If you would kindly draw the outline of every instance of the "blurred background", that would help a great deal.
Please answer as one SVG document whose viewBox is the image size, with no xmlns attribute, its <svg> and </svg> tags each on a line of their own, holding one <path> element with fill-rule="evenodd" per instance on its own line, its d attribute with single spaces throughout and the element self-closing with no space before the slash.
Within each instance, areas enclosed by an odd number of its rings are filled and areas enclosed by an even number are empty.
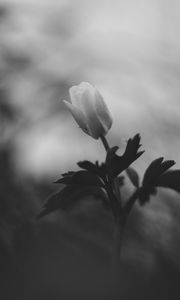
<svg viewBox="0 0 180 300">
<path fill-rule="evenodd" d="M 57 289 L 62 296 L 62 285 L 65 290 L 79 285 L 74 283 L 77 273 L 82 273 L 78 278 L 82 280 L 84 269 L 80 271 L 78 262 L 99 270 L 97 282 L 110 258 L 111 250 L 112 220 L 107 211 L 103 212 L 99 203 L 88 201 L 72 213 L 59 212 L 37 222 L 35 218 L 47 196 L 57 188 L 52 183 L 63 172 L 70 169 L 76 169 L 76 161 L 84 159 L 103 161 L 105 153 L 102 145 L 84 134 L 78 127 L 64 106 L 62 99 L 69 99 L 68 88 L 85 80 L 96 86 L 104 97 L 113 116 L 114 124 L 108 135 L 108 139 L 111 145 L 119 145 L 123 148 L 128 138 L 140 131 L 145 154 L 134 165 L 141 174 L 152 160 L 160 156 L 177 161 L 176 167 L 180 169 L 180 158 L 179 154 L 180 142 L 179 134 L 180 130 L 180 40 L 180 4 L 178 0 L 97 0 L 0 0 L 0 180 L 0 257 L 2 268 L 3 295 L 10 297 L 13 292 L 23 294 L 22 299 L 49 298 L 54 298 Z M 162 299 L 179 299 L 180 261 L 180 196 L 171 191 L 162 191 L 144 208 L 136 206 L 129 222 L 124 243 L 120 293 L 124 299 Z M 92 283 L 93 276 L 86 281 Z"/>
</svg>

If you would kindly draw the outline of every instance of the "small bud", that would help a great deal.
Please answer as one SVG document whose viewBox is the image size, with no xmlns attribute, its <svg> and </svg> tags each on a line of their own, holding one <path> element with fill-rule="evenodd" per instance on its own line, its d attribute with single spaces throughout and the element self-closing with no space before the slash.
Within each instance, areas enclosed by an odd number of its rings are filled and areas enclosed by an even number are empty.
<svg viewBox="0 0 180 300">
<path fill-rule="evenodd" d="M 78 86 L 74 86 L 70 88 L 69 92 L 70 94 L 70 98 L 71 102 L 64 100 L 65 105 L 71 113 L 77 123 L 84 132 L 89 135 L 96 139 L 100 138 L 102 136 L 107 134 L 112 125 L 112 117 L 105 102 L 103 98 L 97 89 L 88 83 L 86 82 L 81 82 Z"/>
</svg>

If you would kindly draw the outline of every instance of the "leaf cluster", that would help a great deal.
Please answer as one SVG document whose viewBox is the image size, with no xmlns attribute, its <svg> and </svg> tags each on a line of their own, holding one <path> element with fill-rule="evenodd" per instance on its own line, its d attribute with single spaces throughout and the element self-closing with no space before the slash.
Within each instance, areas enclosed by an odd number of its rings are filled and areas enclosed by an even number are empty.
<svg viewBox="0 0 180 300">
<path fill-rule="evenodd" d="M 122 185 L 124 184 L 124 177 L 121 172 L 125 171 L 130 180 L 136 189 L 135 192 L 141 206 L 149 201 L 151 196 L 156 194 L 158 187 L 169 188 L 173 189 L 178 192 L 180 192 L 180 170 L 168 170 L 176 163 L 172 160 L 166 160 L 162 157 L 156 159 L 149 165 L 144 174 L 141 186 L 139 176 L 136 170 L 130 165 L 141 156 L 145 152 L 138 149 L 141 147 L 140 139 L 140 135 L 136 134 L 134 137 L 129 139 L 124 152 L 121 156 L 117 154 L 118 148 L 117 146 L 110 148 L 107 152 L 105 162 L 99 164 L 97 161 L 94 163 L 87 160 L 78 162 L 77 164 L 81 170 L 76 171 L 72 171 L 62 174 L 60 179 L 59 179 L 54 183 L 62 185 L 64 186 L 58 192 L 50 196 L 45 203 L 38 217 L 40 217 L 58 209 L 68 210 L 73 208 L 79 200 L 88 195 L 96 195 L 98 199 L 101 199 L 105 207 L 111 208 L 113 210 L 117 208 L 113 201 L 117 202 L 117 187 L 120 191 Z M 114 184 L 116 181 L 116 187 Z"/>
</svg>

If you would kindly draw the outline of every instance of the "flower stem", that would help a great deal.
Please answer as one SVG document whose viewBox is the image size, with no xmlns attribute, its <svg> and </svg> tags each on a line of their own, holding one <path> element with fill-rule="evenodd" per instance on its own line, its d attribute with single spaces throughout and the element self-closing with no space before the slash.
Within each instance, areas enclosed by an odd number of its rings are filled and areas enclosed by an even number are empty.
<svg viewBox="0 0 180 300">
<path fill-rule="evenodd" d="M 139 188 L 137 189 L 136 190 L 129 199 L 124 208 L 124 212 L 126 215 L 127 216 L 128 216 L 132 209 L 135 203 L 135 202 L 137 199 L 139 195 L 140 190 Z"/>
<path fill-rule="evenodd" d="M 110 147 L 107 140 L 105 136 L 102 135 L 100 138 L 106 151 L 107 151 L 111 148 Z"/>
<path fill-rule="evenodd" d="M 119 219 L 115 221 L 114 227 L 113 242 L 113 265 L 114 269 L 118 271 L 120 264 L 121 259 L 122 243 L 123 234 L 125 225 L 125 222 L 121 222 L 120 219 L 121 219 L 119 216 Z"/>
<path fill-rule="evenodd" d="M 121 195 L 118 182 L 118 178 L 114 178 L 112 182 L 108 180 L 108 189 L 107 187 L 108 194 L 112 204 L 112 209 L 115 223 L 114 224 L 113 245 L 113 255 L 112 260 L 113 258 L 113 266 L 118 272 L 119 267 L 121 254 L 122 244 L 122 240 L 125 223 L 123 219 L 121 203 Z M 110 148 L 110 147 L 107 140 L 105 136 L 102 135 L 100 138 L 107 153 Z"/>
</svg>

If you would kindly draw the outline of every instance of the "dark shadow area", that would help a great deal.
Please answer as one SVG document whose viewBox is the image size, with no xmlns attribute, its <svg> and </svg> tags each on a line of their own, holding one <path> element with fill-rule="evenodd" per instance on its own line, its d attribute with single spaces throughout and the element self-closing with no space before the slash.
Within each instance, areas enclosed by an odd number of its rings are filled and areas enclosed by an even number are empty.
<svg viewBox="0 0 180 300">
<path fill-rule="evenodd" d="M 171 205 L 166 194 L 161 195 L 158 201 L 166 204 L 167 213 L 173 217 L 172 223 L 167 226 L 166 221 L 154 224 L 161 232 L 162 241 L 158 241 L 158 236 L 153 228 L 150 218 L 146 220 L 145 214 L 149 211 L 143 207 L 142 211 L 137 207 L 131 215 L 124 237 L 124 244 L 121 268 L 117 278 L 111 267 L 111 249 L 113 225 L 111 215 L 104 209 L 99 201 L 90 197 L 86 198 L 76 210 L 67 212 L 59 211 L 37 221 L 36 216 L 39 211 L 46 191 L 47 195 L 53 190 L 44 183 L 35 184 L 29 180 L 18 182 L 16 173 L 11 162 L 11 152 L 5 145 L 0 153 L 1 173 L 1 187 L 0 191 L 1 207 L 0 252 L 1 295 L 2 299 L 116 299 L 167 299 L 179 299 L 180 293 L 179 285 L 180 271 L 180 261 L 179 257 L 180 241 L 178 232 L 179 216 L 178 209 L 179 205 Z M 171 234 L 170 242 L 163 245 L 163 241 Z M 150 210 L 154 210 L 153 205 L 149 204 Z"/>
</svg>

